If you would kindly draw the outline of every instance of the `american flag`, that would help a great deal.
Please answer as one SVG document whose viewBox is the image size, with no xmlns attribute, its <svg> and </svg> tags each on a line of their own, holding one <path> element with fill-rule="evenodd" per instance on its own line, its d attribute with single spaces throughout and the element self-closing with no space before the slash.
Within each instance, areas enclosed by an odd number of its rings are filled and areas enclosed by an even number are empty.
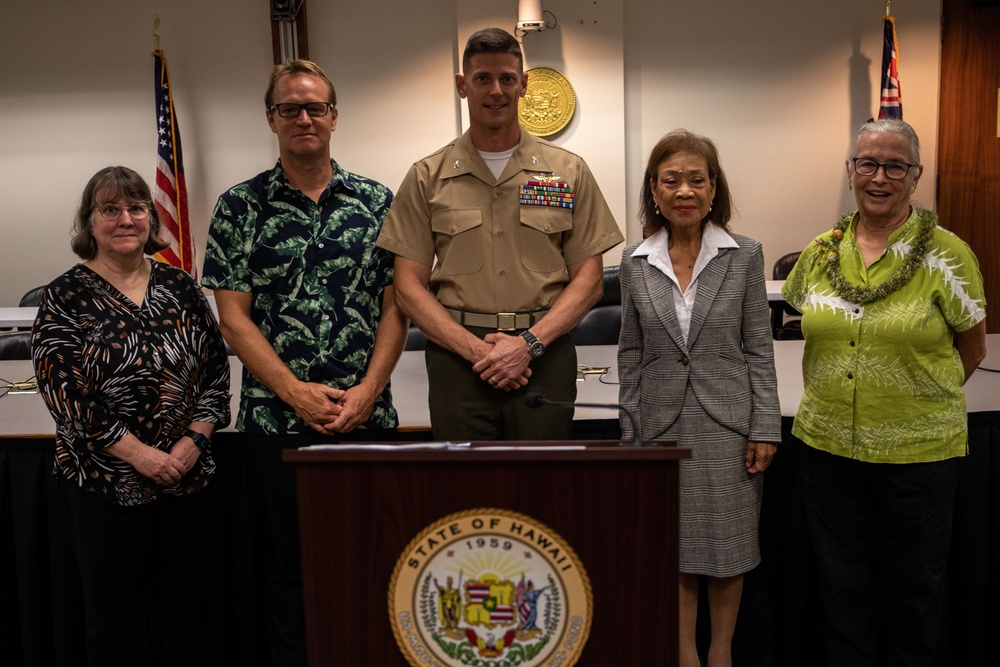
<svg viewBox="0 0 1000 667">
<path fill-rule="evenodd" d="M 898 51 L 894 17 L 887 15 L 884 19 L 884 32 L 881 83 L 881 94 L 878 118 L 893 118 L 902 119 L 902 111 L 901 96 L 897 65 Z"/>
<path fill-rule="evenodd" d="M 167 60 L 163 52 L 158 50 L 153 52 L 157 135 L 157 159 L 155 184 L 153 190 L 154 203 L 161 221 L 161 235 L 170 245 L 154 255 L 158 260 L 183 269 L 196 277 L 195 257 L 188 215 L 187 197 L 180 134 L 173 103 Z"/>
</svg>

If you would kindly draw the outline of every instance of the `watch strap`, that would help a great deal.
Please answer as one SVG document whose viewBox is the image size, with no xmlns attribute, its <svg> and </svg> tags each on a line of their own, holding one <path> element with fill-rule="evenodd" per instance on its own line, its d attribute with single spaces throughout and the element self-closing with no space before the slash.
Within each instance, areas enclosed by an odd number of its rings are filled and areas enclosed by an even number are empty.
<svg viewBox="0 0 1000 667">
<path fill-rule="evenodd" d="M 201 433 L 191 429 L 186 430 L 184 435 L 192 439 L 199 450 L 203 452 L 207 450 L 211 445 L 211 441 L 208 437 Z"/>
<path fill-rule="evenodd" d="M 524 330 L 519 335 L 527 342 L 530 354 L 535 358 L 541 357 L 545 350 L 544 344 L 539 341 L 529 330 Z"/>
</svg>

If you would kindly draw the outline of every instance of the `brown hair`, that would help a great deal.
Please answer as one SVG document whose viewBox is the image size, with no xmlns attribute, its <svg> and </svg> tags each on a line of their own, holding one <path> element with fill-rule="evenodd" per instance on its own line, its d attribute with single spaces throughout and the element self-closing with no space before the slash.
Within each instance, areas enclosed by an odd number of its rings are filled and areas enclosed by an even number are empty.
<svg viewBox="0 0 1000 667">
<path fill-rule="evenodd" d="M 649 236 L 665 226 L 669 229 L 669 220 L 657 213 L 651 183 L 656 182 L 660 165 L 675 154 L 682 152 L 690 152 L 704 157 L 707 163 L 710 177 L 715 181 L 716 191 L 711 211 L 702 224 L 710 222 L 728 231 L 728 224 L 732 215 L 731 195 L 726 177 L 720 163 L 717 149 L 711 139 L 680 128 L 664 135 L 653 148 L 649 156 L 643 180 L 640 202 L 639 220 L 642 224 L 644 236 Z"/>
<path fill-rule="evenodd" d="M 149 236 L 143 250 L 147 254 L 151 255 L 169 246 L 160 237 L 161 224 L 148 186 L 139 174 L 129 168 L 118 166 L 111 166 L 101 170 L 91 177 L 83 192 L 72 230 L 73 234 L 71 245 L 74 252 L 84 260 L 92 260 L 97 254 L 97 246 L 92 229 L 92 217 L 95 209 L 101 202 L 96 201 L 99 195 L 110 195 L 111 202 L 123 198 L 131 202 L 140 202 L 149 205 Z"/>
<path fill-rule="evenodd" d="M 322 80 L 327 86 L 329 93 L 329 101 L 333 108 L 337 106 L 336 92 L 334 86 L 321 67 L 312 61 L 301 59 L 275 65 L 269 76 L 265 97 L 266 108 L 269 112 L 274 103 L 274 92 L 278 82 L 282 77 L 298 74 L 304 74 L 314 76 Z"/>
<path fill-rule="evenodd" d="M 517 57 L 520 68 L 523 72 L 523 55 L 519 44 L 515 38 L 507 32 L 499 28 L 487 28 L 477 32 L 470 36 L 464 49 L 462 62 L 463 74 L 469 69 L 471 59 L 474 55 L 483 53 L 494 54 L 510 54 Z"/>
</svg>

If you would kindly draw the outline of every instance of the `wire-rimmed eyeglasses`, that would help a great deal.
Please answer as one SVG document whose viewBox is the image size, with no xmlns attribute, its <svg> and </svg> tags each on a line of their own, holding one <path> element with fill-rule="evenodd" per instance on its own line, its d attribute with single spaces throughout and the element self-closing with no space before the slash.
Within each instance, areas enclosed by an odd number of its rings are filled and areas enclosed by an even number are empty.
<svg viewBox="0 0 1000 667">
<path fill-rule="evenodd" d="M 275 104 L 270 107 L 270 111 L 276 111 L 279 116 L 283 118 L 290 119 L 296 118 L 301 114 L 301 110 L 305 109 L 309 117 L 316 118 L 326 116 L 333 105 L 327 102 L 310 102 L 305 104 L 287 103 L 281 103 Z"/>
<path fill-rule="evenodd" d="M 886 178 L 893 180 L 901 180 L 905 178 L 911 168 L 919 165 L 901 162 L 892 161 L 887 163 L 880 163 L 869 158 L 852 157 L 851 160 L 853 164 L 854 171 L 859 175 L 864 176 L 871 176 L 877 173 L 878 169 L 882 168 Z"/>
<path fill-rule="evenodd" d="M 148 204 L 141 202 L 136 202 L 124 207 L 113 203 L 102 204 L 94 209 L 107 221 L 112 222 L 119 219 L 123 211 L 127 211 L 132 220 L 143 220 L 148 216 L 150 208 Z"/>
</svg>

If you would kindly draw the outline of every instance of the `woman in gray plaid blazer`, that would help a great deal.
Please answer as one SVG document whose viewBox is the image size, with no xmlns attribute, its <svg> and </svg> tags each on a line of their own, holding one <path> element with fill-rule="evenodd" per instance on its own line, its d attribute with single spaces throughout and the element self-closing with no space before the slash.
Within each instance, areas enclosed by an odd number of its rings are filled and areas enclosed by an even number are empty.
<svg viewBox="0 0 1000 667">
<path fill-rule="evenodd" d="M 672 440 L 692 450 L 692 460 L 680 462 L 680 666 L 701 665 L 695 643 L 699 576 L 706 576 L 712 629 L 708 666 L 731 665 L 731 642 L 742 592 L 743 574 L 759 564 L 758 523 L 763 481 L 760 473 L 767 468 L 780 440 L 780 417 L 761 244 L 727 231 L 732 208 L 729 189 L 712 141 L 686 131 L 675 131 L 663 137 L 651 153 L 644 178 L 641 214 L 647 239 L 626 249 L 620 268 L 622 295 L 622 326 L 619 346 L 620 402 L 635 413 L 642 440 Z M 624 439 L 633 437 L 630 420 L 621 419 Z"/>
</svg>

